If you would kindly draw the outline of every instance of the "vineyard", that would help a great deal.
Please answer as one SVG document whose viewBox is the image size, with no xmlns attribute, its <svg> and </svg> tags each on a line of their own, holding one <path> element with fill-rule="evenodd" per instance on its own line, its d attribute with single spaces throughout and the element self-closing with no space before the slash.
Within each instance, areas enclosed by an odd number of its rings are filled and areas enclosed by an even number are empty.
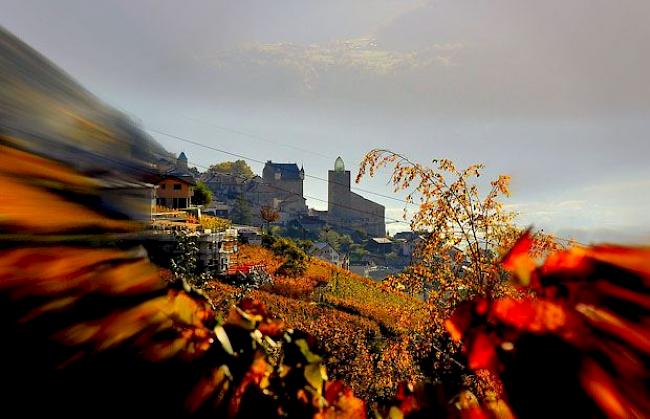
<svg viewBox="0 0 650 419">
<path fill-rule="evenodd" d="M 396 197 L 374 194 L 404 203 L 404 221 L 418 239 L 408 255 L 412 263 L 380 284 L 309 256 L 306 238 L 296 243 L 273 228 L 284 218 L 271 206 L 261 207 L 260 218 L 266 223 L 260 246 L 236 243 L 231 223 L 252 224 L 244 194 L 238 192 L 231 220 L 215 217 L 201 217 L 200 209 L 151 208 L 165 184 L 169 153 L 128 116 L 103 103 L 34 50 L 0 26 L 0 304 L 0 402 L 2 417 L 68 417 L 387 418 L 527 418 L 531 417 L 650 418 L 650 246 L 581 244 L 520 223 L 509 198 L 511 177 L 504 173 L 487 181 L 482 163 L 459 168 L 451 160 L 434 158 L 425 164 L 389 149 L 375 148 L 363 157 L 356 176 L 357 182 L 385 170 Z M 264 54 L 256 65 L 280 56 L 283 68 L 307 68 L 313 81 L 341 80 L 346 73 L 387 67 L 377 60 L 320 78 L 315 63 L 348 63 L 313 45 L 306 50 L 310 59 L 295 67 L 280 51 L 290 46 L 292 58 L 300 57 L 298 43 L 252 44 Z M 557 154 L 527 160 L 518 148 L 503 148 L 508 161 L 517 160 L 521 168 L 539 160 L 546 165 L 531 168 L 546 185 L 555 171 L 562 174 L 556 191 L 571 191 L 569 164 L 559 165 L 564 154 L 596 161 L 599 140 L 586 147 L 557 147 Z M 199 270 L 200 253 L 196 238 L 201 231 L 230 238 L 205 244 L 237 260 L 213 272 Z M 406 70 L 398 53 L 382 53 L 377 44 L 345 40 L 345 59 L 389 59 L 396 72 Z M 536 29 L 566 20 L 574 33 L 589 14 L 580 8 L 575 20 L 552 11 L 549 22 L 518 20 L 516 26 Z M 633 212 L 647 216 L 647 209 L 631 200 L 611 217 L 631 221 Z M 212 145 L 151 129 L 166 137 L 232 155 L 227 144 Z M 233 170 L 253 176 L 245 160 L 210 166 L 209 171 Z M 540 59 L 554 63 L 554 69 L 600 67 L 567 65 L 546 46 Z M 133 36 L 117 36 L 121 50 L 140 39 L 154 39 L 155 31 Z M 84 40 L 109 42 L 112 37 L 88 33 L 62 45 L 82 46 Z M 377 74 L 382 90 L 418 93 Z M 153 246 L 164 258 L 144 247 L 160 232 L 174 243 Z M 45 31 L 74 9 L 47 19 L 33 19 Z M 429 132 L 410 154 L 426 157 Z M 227 78 L 210 85 L 243 87 L 248 84 Z M 206 204 L 211 194 L 199 187 L 194 202 Z M 532 71 L 531 83 L 542 86 L 566 85 L 547 82 Z M 486 140 L 490 153 L 502 150 L 495 136 Z M 584 174 L 602 174 L 602 164 L 595 168 L 576 166 Z M 136 68 L 131 54 L 111 60 Z M 134 15 L 116 22 L 144 28 Z M 107 20 L 107 25 L 69 25 L 65 28 L 120 27 Z M 176 163 L 190 174 L 186 155 L 181 151 Z M 229 31 L 245 24 L 226 15 Z M 525 79 L 502 72 L 517 82 L 514 91 L 526 85 Z M 584 219 L 598 201 L 585 200 Z M 362 248 L 348 236 L 349 254 Z M 264 139 L 235 129 L 225 130 L 252 139 Z M 528 192 L 540 200 L 547 199 L 533 185 Z M 457 48 L 437 45 L 432 51 L 437 54 Z M 334 172 L 348 175 L 339 157 Z M 297 13 L 269 13 L 299 21 Z M 616 87 L 626 75 L 612 70 Z M 321 141 L 306 146 L 326 153 Z M 249 66 L 240 73 L 267 74 Z M 599 19 L 594 34 L 608 29 Z M 183 205 L 189 197 L 175 198 L 171 204 Z M 184 51 L 209 51 L 187 44 Z M 161 68 L 178 69 L 166 58 Z M 156 16 L 146 7 L 146 24 Z M 336 238 L 325 224 L 324 238 Z M 213 29 L 215 13 L 205 13 Z M 461 83 L 463 93 L 477 85 Z M 308 175 L 301 167 L 296 183 Z M 644 195 L 635 185 L 629 195 Z M 365 109 L 355 96 L 354 109 Z M 176 44 L 162 37 L 160 46 Z M 616 147 L 628 152 L 617 136 Z M 404 63 L 419 56 L 415 49 Z M 510 54 L 522 59 L 521 48 Z M 265 162 L 242 154 L 241 159 Z M 648 155 L 631 147 L 631 154 Z M 142 45 L 142 52 L 158 49 Z"/>
<path fill-rule="evenodd" d="M 273 283 L 258 290 L 251 290 L 246 296 L 263 303 L 269 312 L 284 323 L 285 327 L 305 331 L 319 340 L 319 350 L 326 355 L 328 370 L 333 377 L 344 380 L 357 394 L 368 400 L 380 400 L 392 398 L 400 382 L 421 380 L 424 376 L 420 365 L 431 353 L 420 350 L 426 323 L 427 307 L 423 302 L 385 290 L 371 280 L 343 270 L 319 259 L 310 258 L 306 275 L 294 278 L 275 274 L 283 259 L 264 247 L 245 245 L 240 250 L 239 263 L 264 263 L 275 278 Z M 207 285 L 209 295 L 215 305 L 226 311 L 240 296 L 237 287 L 215 281 Z"/>
</svg>

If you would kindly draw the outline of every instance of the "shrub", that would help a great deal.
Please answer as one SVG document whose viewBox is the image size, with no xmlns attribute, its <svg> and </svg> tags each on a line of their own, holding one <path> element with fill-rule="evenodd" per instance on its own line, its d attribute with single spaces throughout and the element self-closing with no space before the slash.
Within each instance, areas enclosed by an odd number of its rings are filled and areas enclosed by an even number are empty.
<svg viewBox="0 0 650 419">
<path fill-rule="evenodd" d="M 194 194 L 192 197 L 192 203 L 196 205 L 205 205 L 209 204 L 212 200 L 212 193 L 205 183 L 199 180 L 194 188 Z"/>
<path fill-rule="evenodd" d="M 231 221 L 223 218 L 203 215 L 200 221 L 201 226 L 206 229 L 210 229 L 216 232 L 224 231 L 231 226 Z"/>
<path fill-rule="evenodd" d="M 306 273 L 308 267 L 307 262 L 307 254 L 291 240 L 283 238 L 275 240 L 271 248 L 275 255 L 285 257 L 285 262 L 278 268 L 277 273 L 281 275 L 285 275 L 291 277 L 295 277 L 303 275 Z"/>
<path fill-rule="evenodd" d="M 277 240 L 275 236 L 268 234 L 264 234 L 262 237 L 261 242 L 262 246 L 269 249 L 272 249 Z"/>
<path fill-rule="evenodd" d="M 288 259 L 278 268 L 277 272 L 278 274 L 290 277 L 298 277 L 305 274 L 307 270 L 307 264 L 305 260 Z"/>
<path fill-rule="evenodd" d="M 309 253 L 312 248 L 314 244 L 313 241 L 309 240 L 299 240 L 295 243 L 306 253 Z"/>
</svg>

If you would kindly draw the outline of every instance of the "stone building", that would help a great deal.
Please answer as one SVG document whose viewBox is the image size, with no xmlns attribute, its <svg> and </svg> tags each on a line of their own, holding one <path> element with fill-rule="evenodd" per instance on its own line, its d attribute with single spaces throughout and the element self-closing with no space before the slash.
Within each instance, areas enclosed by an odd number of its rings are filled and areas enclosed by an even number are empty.
<svg viewBox="0 0 650 419">
<path fill-rule="evenodd" d="M 350 171 L 345 170 L 343 160 L 339 157 L 336 161 L 334 170 L 329 171 L 328 182 L 328 211 L 309 210 L 303 194 L 304 170 L 294 163 L 277 163 L 269 160 L 265 164 L 261 176 L 242 176 L 235 173 L 203 173 L 200 178 L 213 191 L 213 199 L 232 208 L 236 206 L 238 201 L 247 204 L 251 216 L 250 224 L 257 225 L 262 223 L 259 213 L 262 206 L 268 206 L 278 211 L 280 218 L 278 222 L 286 226 L 290 223 L 299 223 L 304 231 L 317 234 L 326 224 L 337 231 L 352 234 L 356 231 L 361 231 L 372 237 L 384 237 L 386 232 L 385 227 L 385 207 L 350 191 Z"/>
<path fill-rule="evenodd" d="M 250 177 L 233 172 L 207 172 L 200 175 L 199 179 L 213 192 L 213 199 L 218 201 L 227 202 L 237 199 L 246 189 L 250 185 L 251 179 Z"/>
<path fill-rule="evenodd" d="M 266 205 L 270 206 L 280 212 L 281 217 L 281 221 L 287 221 L 295 218 L 299 216 L 307 215 L 308 211 L 303 192 L 303 182 L 305 177 L 303 168 L 298 169 L 297 163 L 274 163 L 269 160 L 266 163 L 262 173 L 263 184 L 261 185 L 271 198 L 267 200 Z"/>
<path fill-rule="evenodd" d="M 260 223 L 259 212 L 263 206 L 271 207 L 280 213 L 280 222 L 287 222 L 309 214 L 303 195 L 304 170 L 293 163 L 275 163 L 269 160 L 265 165 L 261 176 L 247 177 L 234 173 L 204 173 L 200 178 L 212 190 L 214 199 L 229 205 L 233 206 L 238 199 L 243 199 L 249 207 L 252 218 L 251 222 L 255 224 Z"/>
<path fill-rule="evenodd" d="M 328 222 L 332 224 L 334 228 L 345 228 L 351 230 L 361 230 L 366 232 L 369 236 L 376 237 L 383 237 L 386 235 L 385 220 L 385 207 L 382 205 L 367 199 L 351 191 L 350 186 L 350 171 L 345 169 L 344 163 L 340 156 L 335 161 L 334 170 L 328 171 Z"/>
</svg>

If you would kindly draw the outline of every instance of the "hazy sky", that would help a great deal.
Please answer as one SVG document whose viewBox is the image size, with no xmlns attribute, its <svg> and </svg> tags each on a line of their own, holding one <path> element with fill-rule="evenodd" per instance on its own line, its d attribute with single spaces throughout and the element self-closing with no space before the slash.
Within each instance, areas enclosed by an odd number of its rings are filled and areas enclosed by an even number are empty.
<svg viewBox="0 0 650 419">
<path fill-rule="evenodd" d="M 366 150 L 385 146 L 422 162 L 443 157 L 465 164 L 483 161 L 488 167 L 487 175 L 511 174 L 514 194 L 508 203 L 522 213 L 522 221 L 583 240 L 650 242 L 650 2 L 646 0 L 427 0 L 163 1 L 143 0 L 101 1 L 0 0 L 0 23 L 55 62 L 102 99 L 140 120 L 144 128 L 160 130 L 260 160 L 297 161 L 311 175 L 325 177 L 339 154 L 353 172 Z M 191 162 L 206 166 L 231 157 L 154 134 L 170 152 L 186 151 Z M 326 199 L 327 184 L 314 179 L 305 180 L 305 195 Z M 388 195 L 385 177 L 362 181 L 361 187 Z M 386 205 L 389 217 L 399 217 L 400 202 L 365 195 Z M 325 203 L 308 198 L 309 206 L 323 208 Z M 251 164 L 258 172 L 262 164 Z"/>
</svg>

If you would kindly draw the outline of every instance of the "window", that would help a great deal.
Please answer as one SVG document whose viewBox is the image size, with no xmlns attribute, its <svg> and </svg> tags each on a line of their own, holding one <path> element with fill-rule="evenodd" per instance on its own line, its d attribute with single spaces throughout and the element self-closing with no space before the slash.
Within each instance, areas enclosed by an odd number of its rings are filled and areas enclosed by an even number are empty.
<svg viewBox="0 0 650 419">
<path fill-rule="evenodd" d="M 176 190 L 181 190 L 182 186 L 180 183 L 176 183 L 173 185 L 173 189 Z"/>
<path fill-rule="evenodd" d="M 164 190 L 165 188 L 166 190 L 166 183 L 165 185 L 164 183 L 160 185 L 160 188 Z"/>
</svg>

